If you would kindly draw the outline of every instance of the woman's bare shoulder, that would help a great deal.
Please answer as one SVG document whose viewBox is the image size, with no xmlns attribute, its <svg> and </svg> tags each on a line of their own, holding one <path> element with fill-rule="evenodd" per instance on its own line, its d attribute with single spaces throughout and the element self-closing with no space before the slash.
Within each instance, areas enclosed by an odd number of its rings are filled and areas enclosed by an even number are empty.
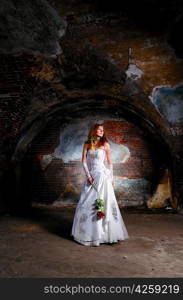
<svg viewBox="0 0 183 300">
<path fill-rule="evenodd" d="M 107 150 L 105 151 L 110 150 L 110 145 L 108 141 L 107 140 L 104 144 L 104 149 Z"/>
</svg>

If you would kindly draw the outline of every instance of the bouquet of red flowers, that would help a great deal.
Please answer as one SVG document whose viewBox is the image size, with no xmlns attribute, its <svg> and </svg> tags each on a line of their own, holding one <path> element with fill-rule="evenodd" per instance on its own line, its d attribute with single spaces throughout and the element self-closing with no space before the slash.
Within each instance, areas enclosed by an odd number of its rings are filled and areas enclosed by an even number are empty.
<svg viewBox="0 0 183 300">
<path fill-rule="evenodd" d="M 105 217 L 104 208 L 104 203 L 103 199 L 97 198 L 96 200 L 96 204 L 95 208 L 97 209 L 97 215 L 98 219 L 102 219 L 101 218 Z"/>
<path fill-rule="evenodd" d="M 93 183 L 92 185 L 97 192 L 97 195 L 99 196 L 97 196 L 95 208 L 97 209 L 97 218 L 100 219 L 104 217 L 105 217 L 104 206 L 104 201 L 102 198 L 101 200 L 97 189 L 95 185 Z"/>
</svg>

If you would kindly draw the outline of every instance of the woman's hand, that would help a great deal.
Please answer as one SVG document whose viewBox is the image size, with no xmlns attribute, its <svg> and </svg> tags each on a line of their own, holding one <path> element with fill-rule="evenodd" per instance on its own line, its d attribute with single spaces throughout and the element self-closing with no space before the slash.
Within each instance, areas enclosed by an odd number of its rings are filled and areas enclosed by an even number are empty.
<svg viewBox="0 0 183 300">
<path fill-rule="evenodd" d="M 92 177 L 88 177 L 88 181 L 91 185 L 93 183 L 94 179 Z"/>
<path fill-rule="evenodd" d="M 114 187 L 114 181 L 112 179 L 112 184 Z"/>
</svg>

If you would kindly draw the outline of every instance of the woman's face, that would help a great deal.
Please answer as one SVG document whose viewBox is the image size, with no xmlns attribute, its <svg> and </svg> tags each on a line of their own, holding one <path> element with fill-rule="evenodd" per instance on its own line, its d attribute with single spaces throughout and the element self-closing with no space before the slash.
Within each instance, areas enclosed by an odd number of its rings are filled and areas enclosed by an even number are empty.
<svg viewBox="0 0 183 300">
<path fill-rule="evenodd" d="M 98 126 L 96 130 L 96 134 L 98 137 L 102 137 L 104 133 L 104 131 L 103 126 Z"/>
</svg>

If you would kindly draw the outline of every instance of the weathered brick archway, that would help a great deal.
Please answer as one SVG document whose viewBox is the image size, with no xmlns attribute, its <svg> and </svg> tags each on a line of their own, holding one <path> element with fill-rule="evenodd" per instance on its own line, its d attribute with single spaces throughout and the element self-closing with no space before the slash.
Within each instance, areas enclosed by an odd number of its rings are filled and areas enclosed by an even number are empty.
<svg viewBox="0 0 183 300">
<path fill-rule="evenodd" d="M 81 122 L 81 127 L 90 120 L 93 121 L 99 119 L 104 120 L 104 123 L 108 130 L 113 132 L 116 125 L 119 127 L 114 134 L 117 134 L 116 139 L 113 140 L 113 133 L 109 134 L 112 141 L 119 140 L 120 133 L 117 132 L 119 129 L 123 131 L 124 126 L 128 127 L 126 134 L 130 135 L 126 144 L 127 146 L 131 145 L 134 158 L 138 151 L 147 152 L 147 149 L 138 146 L 138 141 L 136 143 L 132 141 L 131 131 L 138 130 L 143 132 L 144 136 L 141 141 L 145 140 L 149 141 L 149 147 L 153 148 L 152 152 L 158 149 L 160 168 L 158 172 L 151 170 L 151 165 L 148 165 L 147 160 L 139 158 L 138 162 L 143 161 L 143 167 L 141 166 L 140 175 L 144 172 L 146 172 L 146 176 L 153 176 L 154 184 L 151 184 L 151 196 L 154 190 L 156 190 L 159 178 L 162 177 L 162 165 L 172 173 L 171 157 L 170 148 L 163 136 L 163 130 L 165 133 L 166 129 L 162 127 L 162 132 L 159 131 L 157 125 L 147 119 L 146 113 L 130 103 L 122 99 L 98 94 L 91 97 L 81 97 L 68 99 L 61 104 L 57 103 L 45 112 L 42 113 L 25 128 L 15 150 L 12 160 L 15 164 L 16 168 L 25 159 L 27 154 L 32 155 L 43 154 L 41 155 L 52 153 L 59 142 L 59 125 L 61 129 L 73 124 L 73 131 L 76 135 L 75 121 Z M 55 143 L 54 145 L 50 143 L 50 151 L 47 144 L 45 150 L 44 146 L 40 148 L 35 145 L 35 140 L 40 144 L 38 140 L 42 133 L 47 135 L 47 129 L 52 127 L 53 123 L 57 125 L 57 137 L 55 137 Z M 42 202 L 51 203 L 58 198 L 58 194 L 51 193 L 53 201 L 49 199 L 49 192 L 45 191 L 48 197 Z M 131 175 L 128 167 L 128 173 L 126 170 L 126 177 L 137 180 L 138 176 L 131 171 Z M 134 170 L 140 168 L 135 161 L 131 163 L 131 167 L 134 163 Z M 20 192 L 21 186 L 20 178 L 17 177 L 17 182 Z M 121 144 L 125 143 L 125 138 L 121 137 Z M 70 183 L 78 185 L 79 182 L 75 181 Z M 122 204 L 126 205 L 132 205 L 133 201 L 129 203 Z M 135 138 L 140 141 L 137 132 Z M 147 196 L 144 196 L 145 204 L 147 200 Z M 121 175 L 120 171 L 116 171 L 120 177 Z M 125 166 L 123 169 L 123 178 L 124 176 Z M 135 205 L 142 203 L 137 201 Z M 66 192 L 60 193 L 65 196 Z M 63 189 L 68 186 L 65 182 L 65 186 Z M 78 171 L 81 172 L 80 165 Z M 52 175 L 47 175 L 50 179 Z M 35 151 L 35 147 L 37 147 L 37 152 Z M 76 168 L 78 168 L 78 164 L 76 163 Z M 79 196 L 76 192 L 76 198 Z M 158 154 L 154 153 L 154 157 Z M 59 167 L 63 169 L 63 165 Z M 135 182 L 136 186 L 139 182 Z M 34 150 L 32 153 L 32 146 Z M 20 172 L 22 172 L 20 167 Z"/>
<path fill-rule="evenodd" d="M 15 167 L 24 157 L 38 134 L 50 123 L 61 115 L 62 122 L 70 121 L 78 116 L 87 114 L 92 118 L 99 109 L 101 117 L 105 111 L 105 116 L 117 116 L 121 118 L 128 118 L 129 122 L 134 122 L 136 126 L 149 133 L 156 141 L 155 145 L 160 145 L 169 158 L 172 172 L 173 194 L 177 202 L 181 201 L 182 195 L 182 168 L 181 163 L 182 157 L 181 142 L 182 126 L 181 119 L 177 127 L 176 122 L 172 124 L 167 118 L 166 111 L 169 107 L 169 101 L 162 101 L 159 106 L 158 101 L 162 99 L 163 87 L 153 99 L 155 88 L 169 86 L 173 88 L 181 83 L 182 77 L 182 62 L 177 60 L 163 33 L 156 35 L 139 27 L 132 27 L 129 19 L 117 12 L 111 15 L 102 13 L 98 20 L 97 15 L 87 15 L 78 7 L 78 18 L 74 14 L 71 23 L 67 17 L 67 12 L 63 16 L 55 1 L 56 14 L 45 2 L 38 8 L 26 4 L 21 7 L 22 12 L 30 11 L 26 24 L 32 24 L 31 15 L 38 16 L 33 11 L 42 11 L 43 32 L 38 25 L 36 30 L 30 26 L 25 30 L 22 40 L 22 30 L 19 26 L 24 20 L 20 16 L 11 18 L 12 11 L 7 11 L 9 16 L 4 25 L 19 29 L 18 39 L 14 40 L 16 35 L 9 35 L 7 41 L 0 46 L 5 59 L 4 63 L 5 69 L 10 57 L 13 58 L 14 74 L 12 87 L 10 77 L 5 75 L 5 95 L 3 107 L 7 119 L 7 108 L 12 111 L 11 118 L 6 123 L 3 129 L 10 128 L 10 134 L 4 142 L 8 149 L 8 155 L 3 152 L 2 161 L 5 156 L 9 168 L 16 173 Z M 30 54 L 30 62 L 25 69 L 27 57 L 22 55 L 24 50 Z M 34 37 L 31 44 L 27 40 L 26 30 Z M 14 92 L 14 82 L 18 88 L 16 98 L 10 97 Z M 11 47 L 12 43 L 21 51 L 16 59 L 16 50 Z M 53 20 L 54 28 L 49 28 L 48 19 Z M 170 98 L 171 108 L 174 112 L 173 102 L 175 98 Z M 12 166 L 8 161 L 13 151 Z M 179 97 L 181 93 L 179 88 L 175 97 Z M 18 67 L 21 60 L 22 62 L 21 73 Z M 47 29 L 51 35 L 45 35 Z M 33 23 L 39 22 L 36 17 Z M 133 50 L 130 57 L 129 49 Z M 68 19 L 68 26 L 64 20 Z M 6 103 L 7 98 L 10 104 Z M 15 121 L 18 125 L 14 126 Z"/>
</svg>

